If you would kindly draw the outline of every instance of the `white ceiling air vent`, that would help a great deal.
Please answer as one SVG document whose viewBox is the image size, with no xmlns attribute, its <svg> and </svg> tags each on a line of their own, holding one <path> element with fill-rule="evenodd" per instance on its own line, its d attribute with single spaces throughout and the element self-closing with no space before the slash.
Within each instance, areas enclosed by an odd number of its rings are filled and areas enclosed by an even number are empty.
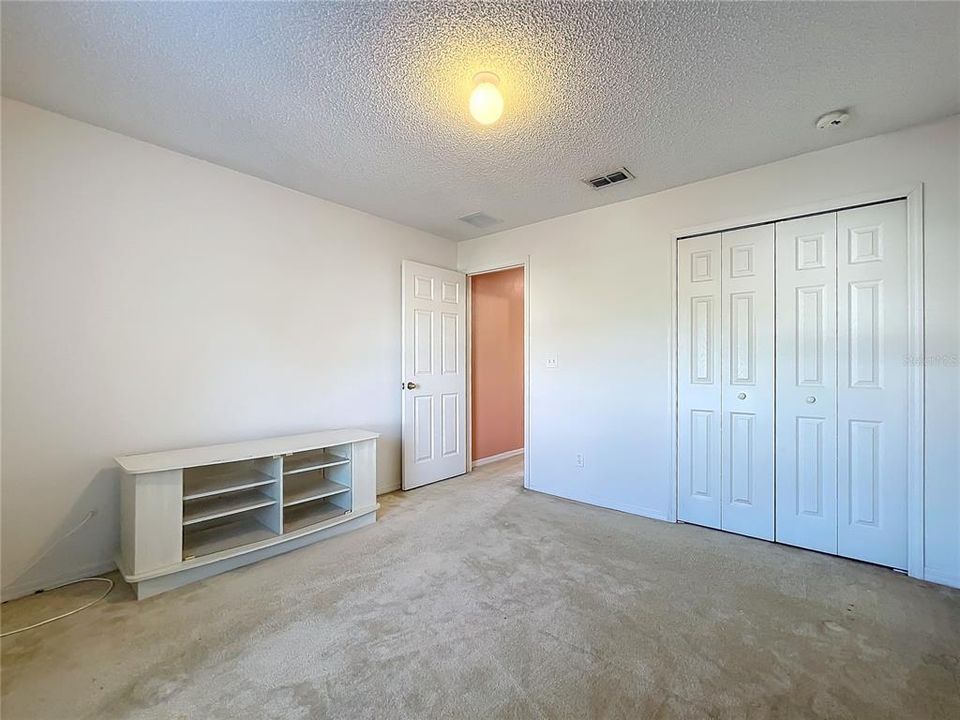
<svg viewBox="0 0 960 720">
<path fill-rule="evenodd" d="M 587 179 L 582 181 L 596 189 L 601 189 L 616 184 L 622 183 L 632 179 L 635 177 L 625 168 L 622 167 L 607 174 Z"/>
<path fill-rule="evenodd" d="M 459 220 L 479 229 L 483 229 L 502 222 L 502 220 L 491 216 L 482 212 L 476 212 L 459 218 Z"/>
</svg>

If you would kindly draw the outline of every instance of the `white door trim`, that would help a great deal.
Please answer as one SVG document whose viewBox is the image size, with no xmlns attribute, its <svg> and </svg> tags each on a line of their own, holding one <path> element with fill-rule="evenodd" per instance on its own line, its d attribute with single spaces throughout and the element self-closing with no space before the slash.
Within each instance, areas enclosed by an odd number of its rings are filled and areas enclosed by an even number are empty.
<svg viewBox="0 0 960 720">
<path fill-rule="evenodd" d="M 907 436 L 908 550 L 908 573 L 911 577 L 924 579 L 924 404 L 925 373 L 924 367 L 923 188 L 921 184 L 897 187 L 888 191 L 865 193 L 791 207 L 756 215 L 738 217 L 698 226 L 678 229 L 671 234 L 671 279 L 670 374 L 671 420 L 674 436 L 674 451 L 671 458 L 671 473 L 674 478 L 674 491 L 670 496 L 667 520 L 677 522 L 678 482 L 678 365 L 677 348 L 678 338 L 677 315 L 678 288 L 677 269 L 677 244 L 679 239 L 690 236 L 720 232 L 750 225 L 761 224 L 905 198 L 907 207 L 908 358 L 904 360 L 909 363 Z"/>
<path fill-rule="evenodd" d="M 527 451 L 530 447 L 530 268 L 530 255 L 511 261 L 488 263 L 479 263 L 457 268 L 467 276 L 467 302 L 466 309 L 467 377 L 466 381 L 467 403 L 467 471 L 471 471 L 476 464 L 472 459 L 472 290 L 471 276 L 522 267 L 524 271 L 524 446 L 524 468 L 523 487 L 530 490 L 530 455 Z"/>
<path fill-rule="evenodd" d="M 907 433 L 908 517 L 908 572 L 911 577 L 925 578 L 924 535 L 924 403 L 925 381 L 924 346 L 924 276 L 923 185 L 920 184 L 907 194 L 907 258 L 908 356 L 905 361 L 909 362 L 907 399 L 908 403 Z"/>
</svg>

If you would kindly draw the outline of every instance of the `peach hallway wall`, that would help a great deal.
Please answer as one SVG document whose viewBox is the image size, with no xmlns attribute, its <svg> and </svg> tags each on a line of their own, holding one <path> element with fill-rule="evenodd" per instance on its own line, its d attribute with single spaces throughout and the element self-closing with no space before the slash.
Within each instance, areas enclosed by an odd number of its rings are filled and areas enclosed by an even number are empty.
<svg viewBox="0 0 960 720">
<path fill-rule="evenodd" d="M 476 460 L 523 448 L 524 435 L 523 420 L 523 370 L 524 356 L 523 327 L 524 318 L 523 267 L 471 276 L 472 342 L 472 459 Z"/>
</svg>

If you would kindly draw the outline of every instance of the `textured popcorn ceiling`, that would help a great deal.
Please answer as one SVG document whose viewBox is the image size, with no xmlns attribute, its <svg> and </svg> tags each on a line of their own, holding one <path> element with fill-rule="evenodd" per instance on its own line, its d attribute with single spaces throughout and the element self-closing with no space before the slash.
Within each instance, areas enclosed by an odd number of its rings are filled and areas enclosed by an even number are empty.
<svg viewBox="0 0 960 720">
<path fill-rule="evenodd" d="M 4 3 L 2 16 L 3 93 L 8 96 L 450 238 L 463 239 L 627 198 L 960 112 L 960 4 L 835 3 L 248 3 Z M 466 112 L 472 76 L 483 69 L 499 73 L 507 107 L 500 123 L 481 127 Z M 594 192 L 580 179 L 626 165 L 638 178 L 621 186 Z M 840 107 L 852 107 L 852 123 L 837 132 L 817 131 L 812 124 L 819 114 Z M 456 219 L 480 210 L 505 222 L 482 231 Z"/>
</svg>

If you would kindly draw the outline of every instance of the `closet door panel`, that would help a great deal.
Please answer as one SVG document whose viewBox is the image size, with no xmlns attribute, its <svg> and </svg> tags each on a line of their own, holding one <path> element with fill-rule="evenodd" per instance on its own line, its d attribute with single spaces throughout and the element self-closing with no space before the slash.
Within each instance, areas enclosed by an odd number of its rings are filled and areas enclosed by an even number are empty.
<svg viewBox="0 0 960 720">
<path fill-rule="evenodd" d="M 678 517 L 681 521 L 720 528 L 720 444 L 721 440 L 720 295 L 721 273 L 720 234 L 684 239 L 678 242 Z"/>
<path fill-rule="evenodd" d="M 722 423 L 721 428 L 721 529 L 769 540 L 774 538 L 774 227 L 771 224 L 722 233 L 721 252 Z"/>
<path fill-rule="evenodd" d="M 839 442 L 838 453 L 838 551 L 841 555 L 903 569 L 907 566 L 906 407 L 908 375 L 904 359 L 907 355 L 906 220 L 906 201 L 899 201 L 838 212 L 838 366 L 839 372 L 838 405 Z"/>
<path fill-rule="evenodd" d="M 829 553 L 837 553 L 837 220 L 836 212 L 776 223 L 776 541 Z"/>
</svg>

